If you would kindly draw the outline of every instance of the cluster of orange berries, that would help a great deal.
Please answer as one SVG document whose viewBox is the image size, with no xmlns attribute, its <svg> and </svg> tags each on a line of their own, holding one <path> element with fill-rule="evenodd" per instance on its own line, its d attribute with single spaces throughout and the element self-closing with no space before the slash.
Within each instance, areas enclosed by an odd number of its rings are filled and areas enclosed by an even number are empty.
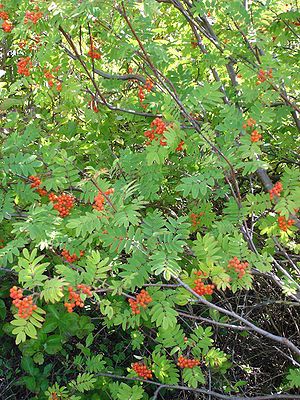
<svg viewBox="0 0 300 400">
<path fill-rule="evenodd" d="M 46 69 L 44 69 L 44 75 L 47 80 L 49 87 L 53 87 L 54 86 L 54 82 L 56 79 L 56 88 L 59 92 L 62 88 L 62 83 L 54 76 L 52 72 L 51 72 Z M 53 71 L 58 72 L 60 68 L 60 66 L 58 66 L 54 68 Z"/>
<path fill-rule="evenodd" d="M 17 64 L 18 69 L 17 70 L 18 73 L 25 76 L 29 76 L 30 74 L 30 70 L 32 67 L 32 63 L 29 56 L 27 57 L 20 58 L 20 59 Z"/>
<path fill-rule="evenodd" d="M 160 145 L 162 146 L 166 146 L 167 144 L 163 135 L 167 128 L 167 126 L 163 121 L 162 119 L 157 117 L 151 123 L 151 125 L 152 129 L 145 132 L 144 135 L 146 137 L 150 140 L 146 142 L 146 145 L 148 145 L 154 140 L 160 140 Z"/>
<path fill-rule="evenodd" d="M 194 368 L 196 366 L 200 365 L 200 361 L 196 359 L 189 359 L 179 355 L 177 365 L 181 368 Z"/>
<path fill-rule="evenodd" d="M 73 196 L 67 194 L 63 194 L 58 196 L 51 192 L 48 196 L 49 200 L 53 203 L 53 208 L 58 211 L 60 216 L 63 218 L 69 215 L 70 214 L 70 210 L 74 207 L 75 201 Z"/>
<path fill-rule="evenodd" d="M 80 291 L 79 292 L 75 291 L 72 286 L 68 287 L 69 298 L 69 302 L 65 302 L 64 305 L 69 313 L 72 313 L 75 307 L 78 306 L 81 308 L 84 307 L 84 303 L 81 298 L 80 296 L 80 292 L 85 294 L 90 297 L 92 296 L 91 288 L 86 285 L 80 284 L 76 286 L 78 287 L 76 288 Z"/>
<path fill-rule="evenodd" d="M 32 182 L 30 186 L 31 188 L 35 188 L 39 186 L 40 186 L 41 182 L 41 179 L 37 176 L 35 176 L 31 175 L 30 177 L 29 175 L 29 180 Z"/>
<path fill-rule="evenodd" d="M 129 301 L 128 299 L 132 311 L 134 315 L 140 314 L 141 311 L 139 307 L 146 308 L 148 304 L 152 302 L 152 298 L 151 297 L 147 291 L 143 289 L 136 297 L 136 300 L 130 298 Z"/>
<path fill-rule="evenodd" d="M 277 220 L 278 221 L 278 225 L 281 230 L 285 232 L 289 229 L 287 228 L 291 226 L 296 222 L 292 219 L 285 220 L 287 219 L 283 216 L 279 216 Z"/>
<path fill-rule="evenodd" d="M 99 211 L 102 211 L 104 208 L 105 197 L 103 194 L 103 192 L 99 191 L 97 196 L 95 197 L 94 202 L 93 208 Z M 104 192 L 105 195 L 108 196 L 113 193 L 114 193 L 114 189 L 112 188 Z"/>
<path fill-rule="evenodd" d="M 255 83 L 258 85 L 265 81 L 266 81 L 267 78 L 273 78 L 272 71 L 272 69 L 267 70 L 269 71 L 265 71 L 262 69 L 260 69 L 258 75 L 258 81 Z"/>
<path fill-rule="evenodd" d="M 32 296 L 23 297 L 23 290 L 20 288 L 15 287 L 17 286 L 13 286 L 10 290 L 10 296 L 13 300 L 13 304 L 18 308 L 18 316 L 23 319 L 25 319 L 29 318 L 32 314 L 37 308 L 37 307 L 33 302 Z"/>
<path fill-rule="evenodd" d="M 96 113 L 100 112 L 99 111 L 99 109 L 98 109 L 96 100 L 92 97 L 92 99 L 88 104 L 89 108 L 93 110 Z"/>
<path fill-rule="evenodd" d="M 30 20 L 33 24 L 37 24 L 37 22 L 43 17 L 43 13 L 39 11 L 39 7 L 37 5 L 35 8 L 36 12 L 27 10 L 25 14 L 24 21 L 25 24 L 28 24 Z"/>
<path fill-rule="evenodd" d="M 149 370 L 145 364 L 140 362 L 137 362 L 132 364 L 132 368 L 137 374 L 139 376 L 144 379 L 150 379 L 152 378 L 152 374 L 151 370 Z"/>
<path fill-rule="evenodd" d="M 61 254 L 65 259 L 67 262 L 72 263 L 74 262 L 84 255 L 84 251 L 80 251 L 80 253 L 79 257 L 74 253 L 75 254 L 71 255 L 68 250 L 64 249 L 63 249 L 61 253 Z"/>
<path fill-rule="evenodd" d="M 144 86 L 139 86 L 138 93 L 138 95 L 139 101 L 141 105 L 145 110 L 147 107 L 148 106 L 144 104 L 144 101 L 146 96 L 146 92 L 150 92 L 152 89 L 154 84 L 153 83 L 149 78 L 147 78 L 145 83 Z"/>
<path fill-rule="evenodd" d="M 91 42 L 90 49 L 88 52 L 88 56 L 92 58 L 93 59 L 101 59 L 101 55 L 95 48 L 94 44 L 92 43 Z"/>
<path fill-rule="evenodd" d="M 282 192 L 283 188 L 282 183 L 279 181 L 275 183 L 272 189 L 269 190 L 270 199 L 273 200 L 274 197 L 280 197 L 280 193 Z"/>
<path fill-rule="evenodd" d="M 192 226 L 195 227 L 199 224 L 200 220 L 199 222 L 200 217 L 204 215 L 204 212 L 200 212 L 199 214 L 193 213 L 191 213 L 190 217 L 192 222 Z"/>
<path fill-rule="evenodd" d="M 237 274 L 238 272 L 238 277 L 241 278 L 244 276 L 249 265 L 248 262 L 241 262 L 236 256 L 228 262 L 228 268 L 230 269 L 234 269 Z"/>
<path fill-rule="evenodd" d="M 48 194 L 46 190 L 39 187 L 41 184 L 41 179 L 37 176 L 30 175 L 28 179 L 32 182 L 30 186 L 32 187 L 30 188 L 37 188 L 36 191 L 37 192 L 38 192 L 40 196 L 47 196 L 47 194 Z"/>
<path fill-rule="evenodd" d="M 200 271 L 195 271 L 194 274 L 198 276 L 198 278 L 194 280 L 195 288 L 192 290 L 200 296 L 207 295 L 212 295 L 215 287 L 215 285 L 211 284 L 203 284 L 205 283 L 201 280 L 207 278 L 207 274 Z"/>
<path fill-rule="evenodd" d="M 12 21 L 11 23 L 9 20 L 9 16 L 7 12 L 3 11 L 0 11 L 0 19 L 4 20 L 1 26 L 4 32 L 8 33 L 12 31 L 13 27 Z M 0 10 L 1 10 L 5 7 L 4 6 L 3 4 L 0 4 Z"/>
<path fill-rule="evenodd" d="M 251 141 L 254 142 L 258 142 L 262 137 L 262 136 L 256 129 L 251 132 Z M 246 129 L 249 127 L 252 128 L 255 126 L 256 122 L 253 118 L 249 118 L 246 123 L 243 124 L 243 128 Z"/>
<path fill-rule="evenodd" d="M 143 135 L 149 139 L 146 143 L 146 145 L 150 145 L 153 140 L 159 141 L 160 145 L 162 146 L 166 146 L 167 144 L 166 140 L 164 136 L 164 132 L 168 129 L 167 128 L 166 122 L 165 124 L 162 119 L 157 117 L 152 121 L 150 126 L 153 129 L 145 131 Z M 184 142 L 185 141 L 181 140 L 176 149 L 176 151 L 182 151 L 183 149 Z"/>
</svg>

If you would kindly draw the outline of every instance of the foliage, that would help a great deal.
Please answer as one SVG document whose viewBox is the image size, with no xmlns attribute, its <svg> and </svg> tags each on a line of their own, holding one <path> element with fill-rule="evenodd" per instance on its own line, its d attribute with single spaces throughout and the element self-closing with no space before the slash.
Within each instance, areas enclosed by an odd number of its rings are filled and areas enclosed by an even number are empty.
<svg viewBox="0 0 300 400">
<path fill-rule="evenodd" d="M 0 398 L 134 400 L 163 398 L 192 398 L 210 388 L 217 396 L 236 396 L 284 392 L 298 399 L 300 346 L 297 323 L 300 287 L 298 212 L 300 207 L 299 168 L 299 52 L 300 14 L 297 1 L 196 1 L 162 0 L 23 1 L 7 0 L 0 8 L 0 77 L 0 224 L 0 335 L 4 349 L 0 361 Z"/>
</svg>

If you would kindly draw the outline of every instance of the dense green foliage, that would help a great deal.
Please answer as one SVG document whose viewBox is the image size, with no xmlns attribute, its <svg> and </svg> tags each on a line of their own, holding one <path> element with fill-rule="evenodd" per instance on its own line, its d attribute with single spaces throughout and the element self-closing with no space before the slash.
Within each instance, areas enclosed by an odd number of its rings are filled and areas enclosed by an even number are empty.
<svg viewBox="0 0 300 400">
<path fill-rule="evenodd" d="M 300 399 L 300 342 L 298 325 L 300 296 L 299 234 L 300 222 L 296 215 L 300 206 L 299 169 L 299 94 L 300 74 L 299 57 L 300 16 L 297 2 L 244 0 L 128 0 L 52 1 L 7 0 L 0 7 L 0 72 L 2 81 L 0 85 L 0 220 L 1 224 L 0 273 L 0 396 L 4 399 L 99 399 L 104 400 L 248 398 L 263 394 L 265 398 Z"/>
</svg>

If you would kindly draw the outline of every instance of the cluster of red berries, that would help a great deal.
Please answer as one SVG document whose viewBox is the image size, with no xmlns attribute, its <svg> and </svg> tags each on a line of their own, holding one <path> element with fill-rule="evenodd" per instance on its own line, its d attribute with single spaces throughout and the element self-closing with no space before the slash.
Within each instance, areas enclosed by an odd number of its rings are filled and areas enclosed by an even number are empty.
<svg viewBox="0 0 300 400">
<path fill-rule="evenodd" d="M 41 184 L 41 179 L 37 176 L 30 175 L 28 179 L 32 182 L 30 186 L 32 187 L 30 188 L 37 188 L 36 191 L 37 192 L 38 192 L 40 196 L 47 196 L 48 192 L 46 190 L 39 187 Z"/>
<path fill-rule="evenodd" d="M 5 247 L 4 242 L 4 240 L 2 239 L 0 239 L 0 249 Z"/>
<path fill-rule="evenodd" d="M 204 284 L 203 279 L 206 279 L 207 275 L 206 273 L 202 273 L 201 271 L 197 271 L 193 273 L 198 276 L 198 278 L 194 280 L 195 288 L 192 290 L 200 296 L 207 295 L 212 295 L 215 287 L 215 285 L 211 284 Z"/>
<path fill-rule="evenodd" d="M 70 255 L 69 251 L 65 249 L 63 249 L 61 253 L 61 254 L 65 259 L 67 262 L 72 263 L 74 262 L 84 255 L 84 251 L 80 251 L 80 255 L 79 257 L 74 253 L 73 255 Z"/>
<path fill-rule="evenodd" d="M 62 84 L 53 74 L 53 73 L 46 69 L 44 69 L 44 75 L 47 80 L 49 87 L 53 87 L 54 85 L 55 80 L 56 82 L 56 88 L 59 92 L 62 88 Z M 53 71 L 58 72 L 60 68 L 60 66 L 58 66 L 54 68 Z"/>
<path fill-rule="evenodd" d="M 258 81 L 255 83 L 258 85 L 265 81 L 266 81 L 267 78 L 273 78 L 272 71 L 272 69 L 267 70 L 269 71 L 265 71 L 262 69 L 260 69 L 258 75 Z"/>
<path fill-rule="evenodd" d="M 130 298 L 129 300 L 128 300 L 133 313 L 134 315 L 140 314 L 141 311 L 139 307 L 146 308 L 148 304 L 152 302 L 152 298 L 151 297 L 147 291 L 143 289 L 136 297 L 136 300 Z"/>
<path fill-rule="evenodd" d="M 182 139 L 175 150 L 178 151 L 182 151 L 183 150 L 183 146 L 185 142 L 184 142 Z"/>
<path fill-rule="evenodd" d="M 253 130 L 255 131 L 252 131 L 251 136 L 251 141 L 254 142 L 258 142 L 262 137 L 262 136 L 257 130 Z"/>
<path fill-rule="evenodd" d="M 53 203 L 53 208 L 57 210 L 62 218 L 66 217 L 70 214 L 70 210 L 73 208 L 75 201 L 73 196 L 67 194 L 63 194 L 58 196 L 51 192 L 48 196 L 49 200 Z"/>
<path fill-rule="evenodd" d="M 95 197 L 94 202 L 93 208 L 99 211 L 102 211 L 104 208 L 105 197 L 103 194 L 103 192 L 99 191 L 97 196 Z M 114 193 L 114 189 L 112 188 L 104 192 L 105 195 L 107 196 L 113 193 Z"/>
<path fill-rule="evenodd" d="M 200 220 L 200 217 L 204 215 L 204 212 L 200 212 L 199 214 L 193 213 L 191 213 L 190 217 L 192 222 L 192 226 L 195 227 L 200 223 L 199 218 Z"/>
<path fill-rule="evenodd" d="M 258 142 L 262 137 L 262 136 L 256 129 L 251 132 L 251 141 L 254 142 Z M 255 126 L 256 122 L 253 118 L 249 118 L 246 123 L 243 124 L 243 128 L 246 129 L 249 127 L 252 128 Z"/>
<path fill-rule="evenodd" d="M 181 368 L 194 368 L 196 366 L 200 365 L 200 361 L 196 359 L 189 359 L 179 355 L 177 365 Z"/>
<path fill-rule="evenodd" d="M 282 192 L 283 188 L 282 184 L 279 180 L 278 182 L 276 182 L 272 189 L 269 190 L 270 199 L 273 200 L 274 197 L 280 197 L 280 193 Z"/>
<path fill-rule="evenodd" d="M 167 129 L 168 128 L 166 123 L 164 123 L 162 119 L 157 117 L 152 121 L 150 126 L 153 129 L 145 131 L 143 135 L 149 139 L 146 143 L 146 145 L 150 145 L 153 140 L 159 141 L 159 142 L 161 146 L 166 146 L 167 144 L 165 136 L 164 138 L 164 133 Z M 185 141 L 181 140 L 176 149 L 176 151 L 182 151 L 183 149 L 184 142 Z"/>
<path fill-rule="evenodd" d="M 139 86 L 138 93 L 138 95 L 139 101 L 141 105 L 145 110 L 147 107 L 148 106 L 144 104 L 144 101 L 146 96 L 146 92 L 150 92 L 152 89 L 154 84 L 153 83 L 149 78 L 147 78 L 145 83 L 144 86 Z"/>
<path fill-rule="evenodd" d="M 77 289 L 81 290 L 82 293 L 87 295 L 87 296 L 91 297 L 93 294 L 91 290 L 90 286 L 83 284 L 78 284 L 77 287 Z"/>
<path fill-rule="evenodd" d="M 148 145 L 154 140 L 158 141 L 159 140 L 160 140 L 160 144 L 161 146 L 165 146 L 168 144 L 167 143 L 164 136 L 163 135 L 166 129 L 167 129 L 167 125 L 164 123 L 162 119 L 157 117 L 151 123 L 151 125 L 152 129 L 145 132 L 144 135 L 146 137 L 150 140 L 146 142 L 146 145 Z"/>
<path fill-rule="evenodd" d="M 37 24 L 37 22 L 43 17 L 43 13 L 39 11 L 39 7 L 37 5 L 35 8 L 36 12 L 27 10 L 25 14 L 24 21 L 25 24 L 28 24 L 30 20 L 33 24 Z"/>
<path fill-rule="evenodd" d="M 92 97 L 92 99 L 88 104 L 89 108 L 93 110 L 96 113 L 100 112 L 99 111 L 99 109 L 98 109 L 96 100 Z"/>
<path fill-rule="evenodd" d="M 256 124 L 256 120 L 255 120 L 252 118 L 248 118 L 246 122 L 246 123 L 243 124 L 243 128 L 246 129 L 248 128 L 246 127 L 252 127 Z"/>
<path fill-rule="evenodd" d="M 132 364 L 132 368 L 137 374 L 139 376 L 144 379 L 150 379 L 152 378 L 152 374 L 151 370 L 149 370 L 145 364 L 140 362 L 138 362 Z"/>
<path fill-rule="evenodd" d="M 29 180 L 32 182 L 30 186 L 31 188 L 35 188 L 40 186 L 41 182 L 41 179 L 37 176 L 35 176 L 31 175 L 30 177 L 29 175 Z"/>
<path fill-rule="evenodd" d="M 95 48 L 94 44 L 92 43 L 91 42 L 90 49 L 88 52 L 88 56 L 92 58 L 93 59 L 101 59 L 101 55 Z"/>
<path fill-rule="evenodd" d="M 0 19 L 4 20 L 1 26 L 4 32 L 8 33 L 12 31 L 13 27 L 12 21 L 11 23 L 9 20 L 9 16 L 7 12 L 3 11 L 0 11 Z M 0 4 L 0 10 L 1 10 L 5 7 L 4 6 L 3 4 Z"/>
<path fill-rule="evenodd" d="M 75 291 L 72 286 L 68 287 L 69 298 L 69 302 L 65 302 L 64 305 L 69 313 L 72 313 L 75 307 L 78 306 L 81 308 L 84 307 L 84 303 L 81 298 L 80 296 L 80 292 L 84 293 L 85 294 L 90 297 L 92 296 L 91 288 L 90 287 L 86 285 L 81 284 L 76 286 L 78 290 L 79 288 L 79 292 Z"/>
<path fill-rule="evenodd" d="M 47 190 L 46 190 L 42 188 L 37 188 L 36 191 L 40 196 L 44 197 L 48 195 L 48 194 Z"/>
<path fill-rule="evenodd" d="M 281 230 L 285 232 L 289 229 L 287 228 L 291 226 L 296 222 L 292 219 L 285 220 L 287 219 L 283 216 L 279 216 L 277 220 L 278 221 L 278 225 Z"/>
<path fill-rule="evenodd" d="M 30 74 L 30 70 L 32 67 L 32 63 L 29 56 L 28 57 L 22 58 L 21 57 L 17 64 L 18 69 L 17 70 L 18 73 L 25 76 L 29 76 Z"/>
<path fill-rule="evenodd" d="M 33 302 L 32 296 L 23 297 L 23 290 L 15 286 L 10 289 L 10 296 L 13 300 L 13 304 L 18 308 L 18 316 L 23 319 L 25 319 L 29 318 L 32 314 L 37 308 L 37 307 Z"/>
<path fill-rule="evenodd" d="M 241 262 L 236 256 L 228 262 L 228 268 L 230 269 L 234 269 L 237 274 L 238 272 L 238 277 L 241 278 L 244 276 L 249 265 L 248 262 Z"/>
</svg>

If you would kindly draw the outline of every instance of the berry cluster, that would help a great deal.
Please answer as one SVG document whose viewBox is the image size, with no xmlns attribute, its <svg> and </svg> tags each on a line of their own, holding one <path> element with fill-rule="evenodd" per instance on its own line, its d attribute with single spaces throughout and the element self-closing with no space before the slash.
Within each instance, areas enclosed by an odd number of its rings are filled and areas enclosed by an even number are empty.
<svg viewBox="0 0 300 400">
<path fill-rule="evenodd" d="M 139 376 L 144 379 L 151 379 L 152 377 L 152 372 L 147 367 L 144 363 L 140 363 L 138 362 L 132 364 L 132 368 L 137 374 Z"/>
<path fill-rule="evenodd" d="M 238 278 L 242 278 L 244 276 L 249 265 L 248 262 L 242 262 L 236 257 L 235 257 L 229 261 L 228 264 L 228 268 L 230 269 L 234 269 L 237 274 L 238 272 Z"/>
<path fill-rule="evenodd" d="M 203 283 L 202 279 L 206 279 L 207 275 L 206 273 L 202 273 L 201 271 L 197 271 L 193 273 L 198 276 L 198 278 L 194 280 L 194 284 L 197 286 L 192 290 L 200 296 L 207 295 L 212 295 L 215 287 L 213 284 L 204 284 L 204 281 Z"/>
<path fill-rule="evenodd" d="M 70 210 L 73 208 L 75 201 L 73 196 L 67 194 L 63 194 L 58 196 L 52 193 L 51 192 L 48 196 L 49 200 L 53 203 L 53 208 L 57 210 L 58 211 L 60 216 L 63 218 L 69 215 L 70 214 Z"/>
<path fill-rule="evenodd" d="M 182 151 L 183 150 L 183 146 L 185 142 L 184 142 L 182 139 L 175 150 L 178 151 Z"/>
<path fill-rule="evenodd" d="M 44 69 L 44 75 L 47 80 L 49 87 L 53 87 L 54 85 L 54 81 L 56 81 L 56 88 L 59 92 L 62 88 L 62 84 L 53 74 L 53 73 L 46 69 Z M 58 66 L 54 68 L 53 71 L 58 72 L 60 68 L 60 66 Z"/>
<path fill-rule="evenodd" d="M 30 186 L 32 187 L 30 188 L 37 188 L 36 191 L 41 196 L 47 196 L 48 192 L 46 190 L 39 187 L 41 184 L 41 179 L 37 176 L 30 175 L 28 179 L 32 182 Z"/>
<path fill-rule="evenodd" d="M 4 240 L 2 239 L 0 239 L 0 249 L 5 247 L 4 242 Z"/>
<path fill-rule="evenodd" d="M 265 71 L 262 69 L 260 69 L 258 75 L 258 81 L 255 83 L 258 85 L 265 81 L 266 81 L 267 78 L 273 78 L 272 71 L 272 69 L 267 70 L 269 71 Z"/>
<path fill-rule="evenodd" d="M 90 50 L 88 52 L 88 56 L 92 58 L 93 59 L 101 59 L 101 54 L 96 50 L 94 45 L 93 42 L 92 42 L 90 46 Z"/>
<path fill-rule="evenodd" d="M 80 256 L 78 257 L 75 253 L 72 255 L 70 255 L 69 251 L 65 249 L 63 249 L 61 253 L 61 254 L 65 259 L 67 262 L 72 263 L 79 259 L 78 258 L 83 256 L 84 255 L 84 251 L 80 251 Z"/>
<path fill-rule="evenodd" d="M 254 142 L 258 142 L 262 137 L 262 136 L 257 130 L 253 130 L 255 131 L 252 131 L 251 136 L 251 141 Z"/>
<path fill-rule="evenodd" d="M 270 199 L 273 200 L 274 197 L 280 197 L 280 193 L 282 192 L 283 188 L 282 184 L 279 180 L 278 182 L 276 182 L 272 189 L 269 190 Z"/>
<path fill-rule="evenodd" d="M 0 11 L 0 19 L 4 20 L 1 26 L 4 32 L 8 33 L 12 31 L 13 27 L 12 23 L 9 21 L 9 17 L 8 13 L 4 11 Z M 4 8 L 4 5 L 2 4 L 0 4 L 0 10 Z"/>
<path fill-rule="evenodd" d="M 23 290 L 15 286 L 10 289 L 10 296 L 13 300 L 13 304 L 18 308 L 18 316 L 23 319 L 27 319 L 28 318 L 32 315 L 33 311 L 37 309 L 37 307 L 33 302 L 32 296 L 23 297 Z"/>
<path fill-rule="evenodd" d="M 196 366 L 200 365 L 200 361 L 196 359 L 189 359 L 179 355 L 177 365 L 181 368 L 194 368 Z"/>
<path fill-rule="evenodd" d="M 143 103 L 145 99 L 146 95 L 146 92 L 150 92 L 152 90 L 153 86 L 153 82 L 148 78 L 147 78 L 145 83 L 144 86 L 139 86 L 138 95 L 139 101 L 142 107 L 145 109 L 148 108 L 146 107 L 148 106 Z"/>
<path fill-rule="evenodd" d="M 258 142 L 262 137 L 262 136 L 256 129 L 251 132 L 251 141 L 254 142 Z M 246 123 L 243 124 L 243 128 L 246 129 L 249 127 L 252 128 L 255 126 L 256 122 L 253 118 L 249 118 Z"/>
<path fill-rule="evenodd" d="M 33 24 L 37 24 L 37 22 L 43 17 L 43 13 L 39 11 L 39 7 L 37 5 L 35 8 L 36 12 L 27 10 L 25 14 L 24 21 L 25 24 L 28 24 L 30 20 Z"/>
<path fill-rule="evenodd" d="M 95 197 L 94 202 L 93 208 L 99 211 L 102 211 L 104 208 L 105 197 L 103 194 L 103 192 L 99 191 L 97 196 Z M 105 195 L 107 196 L 113 193 L 114 193 L 114 189 L 112 188 L 104 192 Z"/>
<path fill-rule="evenodd" d="M 30 74 L 30 68 L 32 68 L 32 63 L 29 56 L 28 57 L 22 58 L 21 57 L 17 64 L 18 69 L 17 70 L 18 73 L 25 76 L 29 76 Z"/>
<path fill-rule="evenodd" d="M 4 20 L 5 21 L 9 19 L 9 17 L 8 13 L 4 11 L 0 11 L 0 19 Z"/>
<path fill-rule="evenodd" d="M 31 175 L 30 177 L 29 175 L 29 180 L 32 182 L 30 186 L 31 188 L 35 188 L 40 186 L 41 182 L 41 179 L 37 176 L 35 176 Z"/>
<path fill-rule="evenodd" d="M 154 140 L 160 140 L 160 145 L 162 146 L 166 146 L 167 144 L 163 135 L 166 129 L 167 129 L 167 125 L 161 120 L 163 119 L 156 117 L 151 123 L 151 125 L 152 129 L 145 132 L 144 135 L 146 137 L 150 140 L 146 142 L 146 145 L 148 145 Z"/>
<path fill-rule="evenodd" d="M 136 297 L 136 300 L 130 298 L 129 300 L 128 300 L 133 313 L 134 315 L 140 314 L 141 311 L 139 307 L 146 308 L 148 304 L 152 302 L 152 298 L 151 297 L 147 291 L 143 289 Z"/>
<path fill-rule="evenodd" d="M 92 97 L 92 99 L 88 104 L 89 108 L 93 110 L 96 113 L 100 112 L 99 111 L 99 109 L 98 109 L 96 100 Z"/>
<path fill-rule="evenodd" d="M 204 212 L 200 212 L 199 214 L 193 213 L 191 213 L 190 217 L 192 222 L 192 226 L 195 227 L 200 223 L 200 217 L 204 215 Z"/>
<path fill-rule="evenodd" d="M 256 120 L 252 119 L 254 118 L 250 118 L 246 121 L 247 122 L 243 124 L 243 128 L 246 129 L 248 128 L 246 127 L 252 127 L 256 124 Z"/>
<path fill-rule="evenodd" d="M 86 296 L 91 297 L 93 295 L 91 290 L 90 286 L 85 285 L 83 284 L 79 284 L 78 283 L 77 288 L 81 290 L 82 293 L 88 295 Z"/>
<path fill-rule="evenodd" d="M 292 219 L 285 220 L 287 219 L 283 216 L 279 216 L 277 220 L 278 221 L 278 225 L 281 230 L 285 232 L 289 229 L 287 228 L 291 226 L 296 222 Z"/>
<path fill-rule="evenodd" d="M 168 127 L 166 123 L 164 123 L 162 119 L 157 117 L 151 123 L 151 128 L 153 129 L 145 131 L 143 135 L 149 139 L 146 143 L 146 145 L 150 145 L 153 140 L 159 141 L 159 142 L 161 146 L 166 146 L 167 144 L 165 136 L 164 138 L 164 133 L 167 129 Z M 176 151 L 182 151 L 183 149 L 184 142 L 185 141 L 181 140 L 176 149 Z"/>
<path fill-rule="evenodd" d="M 90 297 L 92 296 L 91 288 L 90 287 L 86 285 L 81 284 L 76 286 L 78 290 L 79 288 L 79 292 L 75 291 L 72 286 L 68 287 L 69 298 L 69 302 L 65 302 L 64 305 L 69 313 L 72 313 L 75 307 L 78 306 L 81 308 L 84 307 L 84 303 L 81 298 L 80 295 L 81 292 L 85 294 Z"/>
<path fill-rule="evenodd" d="M 40 196 L 44 197 L 48 195 L 48 194 L 47 190 L 41 188 L 37 188 L 36 191 Z"/>
</svg>

